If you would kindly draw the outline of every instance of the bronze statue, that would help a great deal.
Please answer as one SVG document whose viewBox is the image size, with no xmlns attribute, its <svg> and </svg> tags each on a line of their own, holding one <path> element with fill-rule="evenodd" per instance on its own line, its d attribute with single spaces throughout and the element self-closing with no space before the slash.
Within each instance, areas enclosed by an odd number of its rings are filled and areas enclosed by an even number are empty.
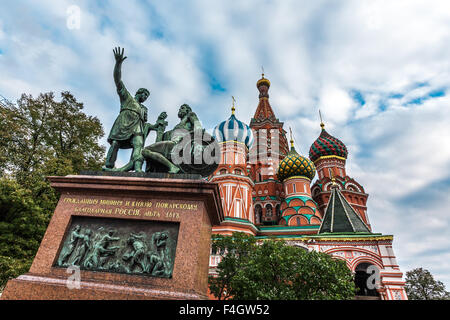
<svg viewBox="0 0 450 320">
<path fill-rule="evenodd" d="M 164 120 L 167 118 L 167 114 L 166 112 L 162 112 L 159 116 L 154 126 L 149 128 L 154 128 L 154 129 L 157 133 L 156 139 L 155 142 L 157 142 L 162 141 L 163 137 L 163 135 L 168 124 L 168 122 Z"/>
<path fill-rule="evenodd" d="M 220 149 L 212 137 L 203 129 L 198 117 L 186 103 L 180 107 L 178 114 L 180 121 L 172 130 L 164 132 L 169 122 L 165 121 L 167 114 L 162 112 L 154 125 L 147 122 L 147 109 L 142 103 L 149 97 L 150 93 L 146 88 L 140 88 L 133 98 L 121 80 L 121 68 L 123 61 L 128 57 L 124 57 L 124 50 L 118 47 L 113 50 L 116 62 L 114 69 L 114 78 L 121 105 L 120 113 L 115 122 L 108 137 L 108 141 L 111 145 L 107 154 L 106 162 L 103 171 L 117 171 L 124 172 L 129 171 L 142 172 L 143 161 L 147 161 L 145 172 L 194 173 L 208 176 L 217 168 L 220 157 Z M 128 149 L 133 148 L 129 162 L 121 168 L 114 168 L 117 155 L 119 149 Z M 144 148 L 146 138 L 151 130 L 157 131 L 156 142 Z M 208 159 L 204 159 L 205 154 Z"/>
<path fill-rule="evenodd" d="M 180 123 L 171 130 L 163 134 L 162 140 L 144 148 L 142 152 L 143 157 L 147 160 L 147 166 L 146 171 L 151 171 L 152 165 L 160 168 L 158 171 L 164 171 L 158 164 L 167 168 L 169 173 L 178 173 L 181 169 L 170 160 L 172 151 L 175 145 L 182 141 L 183 137 L 186 133 L 186 131 L 201 130 L 201 124 L 196 115 L 192 110 L 188 104 L 184 104 L 179 108 L 178 116 L 180 119 Z"/>
<path fill-rule="evenodd" d="M 181 171 L 187 173 L 196 173 L 205 176 L 209 175 L 217 168 L 218 160 L 210 163 L 205 163 L 204 154 L 205 148 L 210 148 L 212 145 L 217 159 L 220 154 L 220 149 L 214 139 L 203 129 L 198 117 L 186 103 L 180 106 L 178 114 L 180 121 L 173 129 L 164 133 L 162 141 L 158 141 L 142 150 L 142 154 L 146 161 L 146 172 L 160 172 L 177 173 Z M 175 160 L 183 160 L 180 162 L 175 163 Z"/>
<path fill-rule="evenodd" d="M 113 74 L 116 87 L 120 100 L 121 106 L 119 115 L 115 121 L 107 140 L 111 145 L 108 153 L 104 170 L 113 170 L 117 155 L 118 149 L 133 149 L 129 163 L 126 167 L 130 166 L 137 172 L 142 172 L 143 159 L 141 153 L 145 139 L 144 133 L 149 131 L 146 127 L 148 109 L 142 103 L 149 97 L 150 93 L 147 89 L 141 88 L 137 91 L 134 97 L 129 93 L 121 79 L 121 68 L 123 61 L 128 57 L 124 57 L 124 50 L 119 47 L 113 50 L 116 61 Z"/>
</svg>

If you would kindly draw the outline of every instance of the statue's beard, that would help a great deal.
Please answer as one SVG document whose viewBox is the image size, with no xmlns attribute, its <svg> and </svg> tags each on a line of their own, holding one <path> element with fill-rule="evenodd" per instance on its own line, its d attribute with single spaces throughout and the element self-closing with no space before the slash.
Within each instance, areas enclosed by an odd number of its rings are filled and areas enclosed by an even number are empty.
<svg viewBox="0 0 450 320">
<path fill-rule="evenodd" d="M 147 98 L 144 96 L 140 94 L 139 94 L 135 96 L 135 100 L 139 102 L 139 103 L 143 103 Z"/>
</svg>

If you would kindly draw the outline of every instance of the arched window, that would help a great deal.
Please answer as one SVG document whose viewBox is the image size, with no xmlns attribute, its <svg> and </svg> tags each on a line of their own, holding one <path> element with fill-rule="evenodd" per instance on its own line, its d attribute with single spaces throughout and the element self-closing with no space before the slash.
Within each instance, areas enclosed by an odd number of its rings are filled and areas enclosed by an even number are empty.
<svg viewBox="0 0 450 320">
<path fill-rule="evenodd" d="M 255 224 L 259 224 L 261 223 L 262 209 L 261 205 L 257 204 L 259 205 L 256 205 L 254 210 L 255 212 Z"/>
<path fill-rule="evenodd" d="M 266 217 L 272 217 L 273 214 L 272 210 L 272 206 L 271 204 L 267 204 L 265 208 L 266 208 Z"/>
<path fill-rule="evenodd" d="M 220 175 L 223 175 L 227 173 L 227 170 L 225 169 L 221 169 L 220 171 Z"/>
<path fill-rule="evenodd" d="M 242 171 L 239 169 L 235 169 L 235 174 L 238 175 L 242 175 Z"/>
<path fill-rule="evenodd" d="M 320 193 L 320 187 L 319 189 L 318 187 L 314 189 L 312 193 L 314 198 L 315 197 Z"/>
<path fill-rule="evenodd" d="M 379 294 L 376 289 L 375 286 L 376 281 L 380 282 L 379 275 L 379 271 L 377 267 L 372 264 L 363 262 L 357 265 L 355 269 L 355 285 L 357 289 L 356 296 L 368 296 L 379 297 Z M 368 270 L 369 266 L 372 270 Z M 376 278 L 378 274 L 378 279 Z"/>
</svg>

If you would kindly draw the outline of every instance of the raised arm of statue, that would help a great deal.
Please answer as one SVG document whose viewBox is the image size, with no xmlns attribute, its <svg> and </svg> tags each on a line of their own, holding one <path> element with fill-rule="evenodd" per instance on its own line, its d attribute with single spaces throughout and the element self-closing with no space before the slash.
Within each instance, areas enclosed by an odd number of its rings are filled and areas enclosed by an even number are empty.
<svg viewBox="0 0 450 320">
<path fill-rule="evenodd" d="M 116 63 L 115 64 L 113 75 L 117 90 L 121 103 L 127 98 L 128 92 L 123 83 L 121 79 L 121 68 L 123 61 L 128 57 L 124 56 L 124 49 L 119 47 L 113 49 L 113 51 Z"/>
</svg>

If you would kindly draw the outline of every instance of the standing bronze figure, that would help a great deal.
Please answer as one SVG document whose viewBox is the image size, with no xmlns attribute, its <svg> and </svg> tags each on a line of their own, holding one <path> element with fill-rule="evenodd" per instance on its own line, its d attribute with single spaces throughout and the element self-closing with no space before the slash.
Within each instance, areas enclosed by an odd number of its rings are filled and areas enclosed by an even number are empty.
<svg viewBox="0 0 450 320">
<path fill-rule="evenodd" d="M 147 109 L 142 103 L 149 97 L 150 93 L 147 89 L 141 88 L 137 91 L 134 97 L 129 93 L 121 79 L 121 68 L 123 61 L 128 57 L 124 57 L 124 49 L 118 47 L 113 50 L 116 62 L 114 69 L 114 79 L 121 104 L 120 113 L 114 123 L 107 140 L 111 145 L 108 152 L 105 166 L 103 169 L 109 171 L 113 170 L 117 155 L 119 149 L 133 149 L 129 163 L 116 171 L 127 171 L 134 170 L 137 172 L 142 172 L 143 158 L 141 152 L 144 145 L 146 135 L 149 129 L 147 126 Z"/>
</svg>

